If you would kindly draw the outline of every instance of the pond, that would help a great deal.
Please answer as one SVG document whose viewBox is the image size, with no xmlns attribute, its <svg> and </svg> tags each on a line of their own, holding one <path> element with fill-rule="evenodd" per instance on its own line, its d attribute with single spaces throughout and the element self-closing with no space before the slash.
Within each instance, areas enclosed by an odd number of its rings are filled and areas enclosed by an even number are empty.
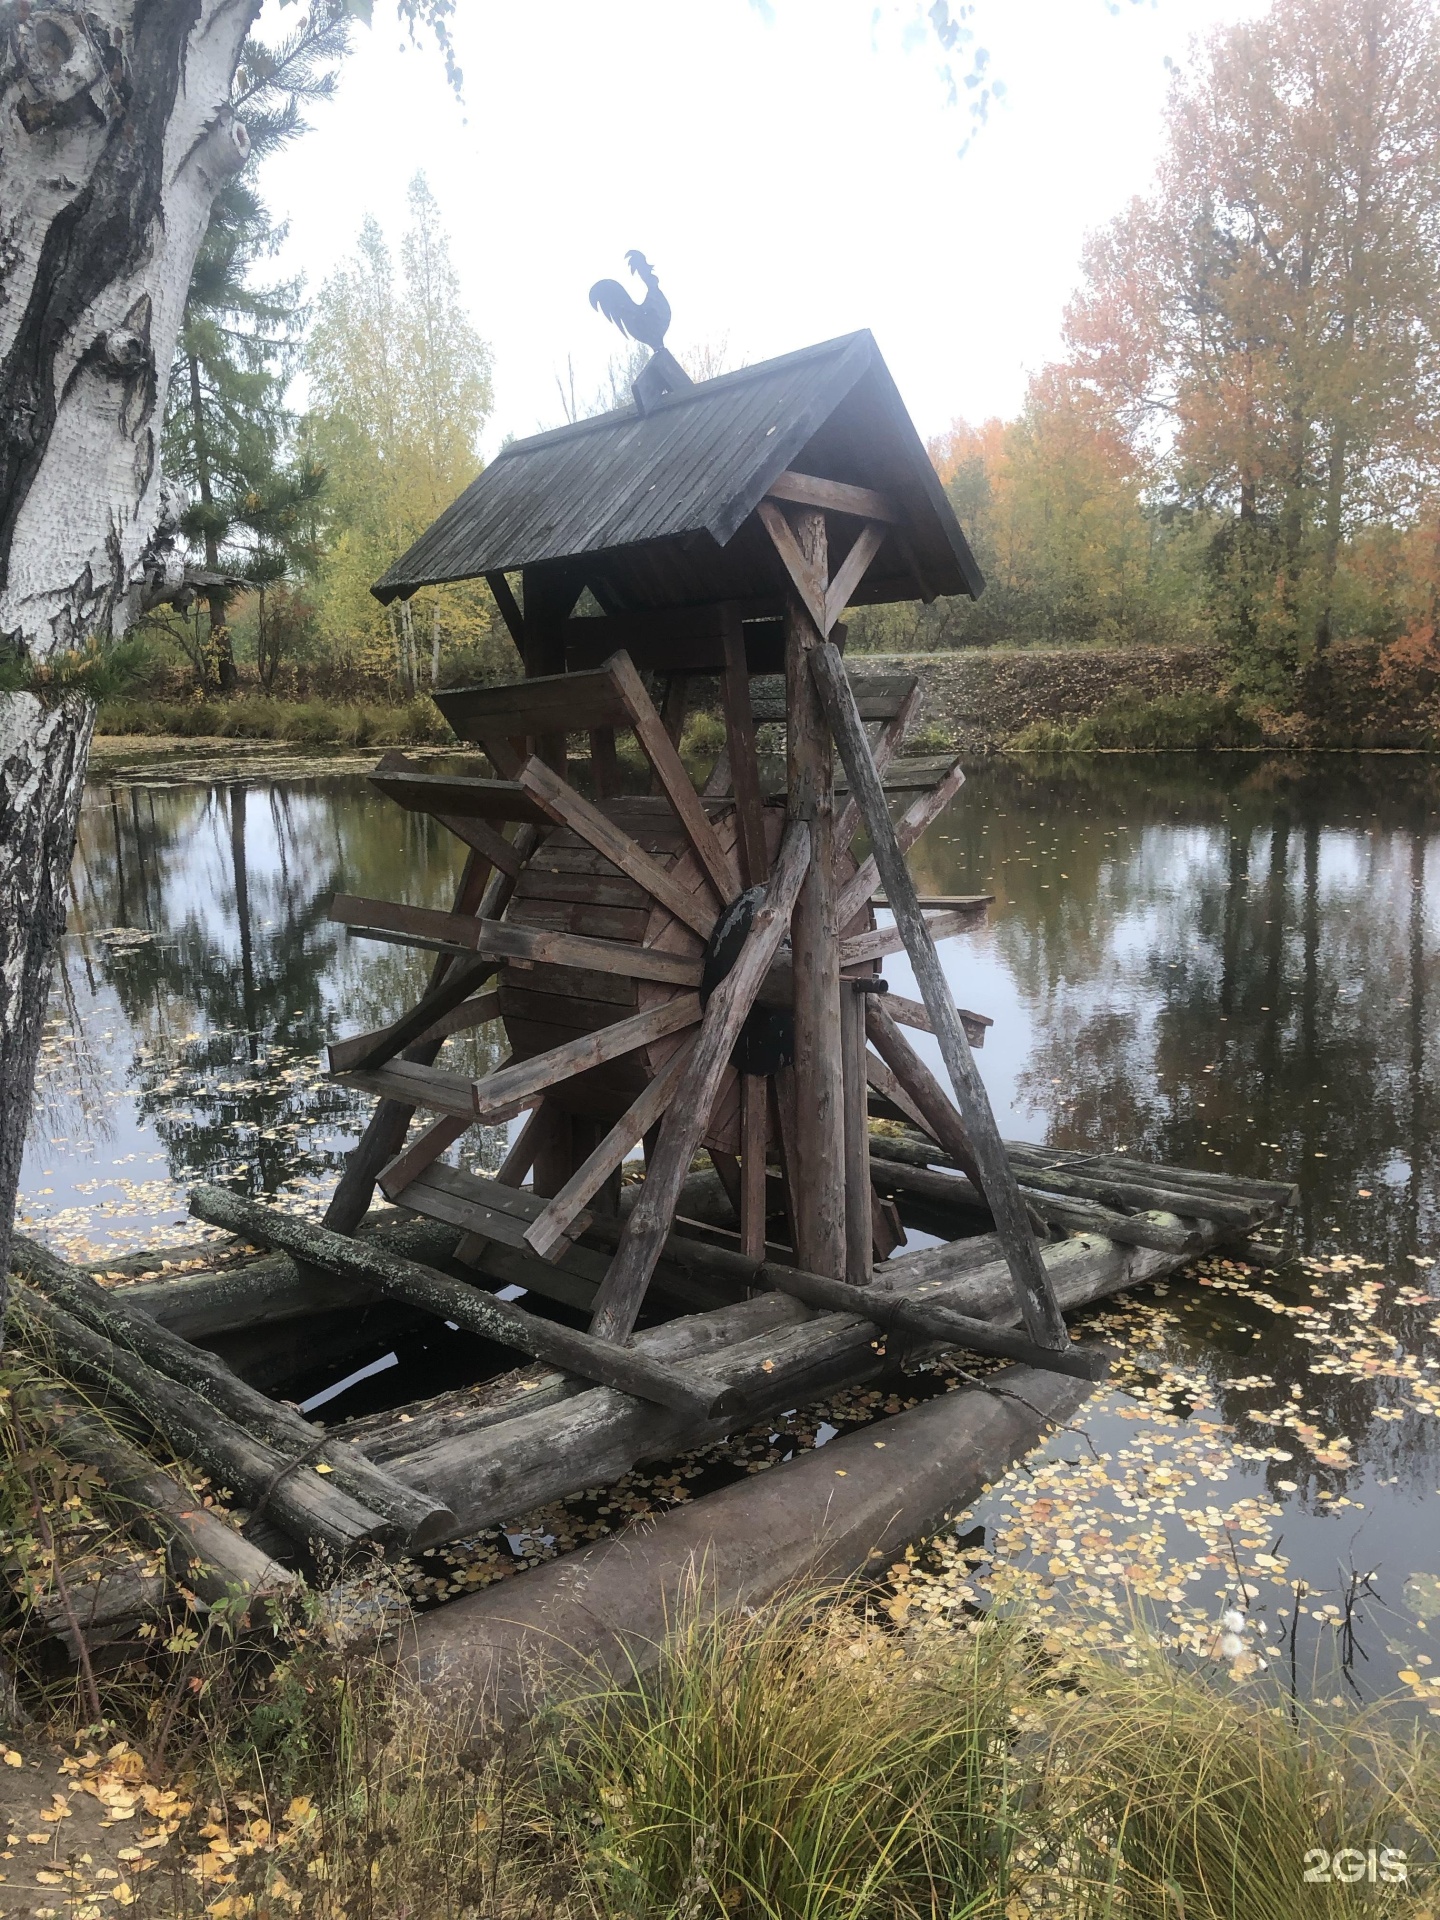
<svg viewBox="0 0 1440 1920">
<path fill-rule="evenodd" d="M 943 947 L 959 1001 L 995 1019 L 979 1061 L 1006 1136 L 1298 1182 L 1290 1261 L 1271 1274 L 1222 1267 L 1100 1317 L 1128 1348 L 1117 1382 L 948 1536 L 895 1573 L 898 1616 L 1022 1594 L 1041 1609 L 1085 1602 L 1100 1634 L 1125 1642 L 1133 1606 L 1201 1655 L 1213 1649 L 1226 1606 L 1246 1614 L 1237 1678 L 1264 1660 L 1323 1698 L 1396 1689 L 1440 1715 L 1440 1671 L 1430 1664 L 1440 1603 L 1440 1323 L 1435 988 L 1440 932 L 1440 766 L 1419 755 L 1242 755 L 986 760 L 911 857 L 927 891 L 994 893 L 989 927 Z M 448 906 L 461 850 L 443 830 L 372 795 L 355 763 L 257 757 L 236 764 L 110 759 L 88 788 L 74 870 L 74 893 L 22 1177 L 21 1224 L 82 1258 L 193 1238 L 182 1194 L 198 1178 L 309 1198 L 327 1189 L 370 1104 L 319 1076 L 324 1040 L 379 1025 L 415 998 L 426 956 L 349 939 L 325 917 L 336 890 Z M 477 1067 L 497 1058 L 496 1035 L 471 1039 Z M 494 1163 L 499 1135 L 467 1147 L 477 1164 Z M 906 966 L 890 961 L 886 977 L 913 993 Z"/>
</svg>

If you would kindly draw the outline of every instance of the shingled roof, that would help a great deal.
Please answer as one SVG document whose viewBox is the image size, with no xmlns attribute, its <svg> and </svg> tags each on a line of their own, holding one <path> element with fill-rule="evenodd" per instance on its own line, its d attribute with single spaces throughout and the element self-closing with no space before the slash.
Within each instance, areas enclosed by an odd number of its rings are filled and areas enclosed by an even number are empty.
<svg viewBox="0 0 1440 1920">
<path fill-rule="evenodd" d="M 861 331 L 683 388 L 641 412 L 634 405 L 509 444 L 371 589 L 382 602 L 407 597 L 420 587 L 522 568 L 561 572 L 591 589 L 605 610 L 667 607 L 726 599 L 758 606 L 784 595 L 784 574 L 769 538 L 752 515 L 771 484 L 787 469 L 888 492 L 902 511 L 854 598 L 873 603 L 982 591 L 983 581 L 957 520 L 870 332 Z"/>
</svg>

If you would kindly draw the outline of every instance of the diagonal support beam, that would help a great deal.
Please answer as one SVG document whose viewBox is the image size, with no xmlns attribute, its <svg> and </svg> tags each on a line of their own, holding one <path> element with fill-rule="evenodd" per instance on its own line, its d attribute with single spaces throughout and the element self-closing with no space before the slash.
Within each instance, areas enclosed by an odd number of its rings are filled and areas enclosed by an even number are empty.
<svg viewBox="0 0 1440 1920">
<path fill-rule="evenodd" d="M 591 1330 L 596 1337 L 619 1343 L 628 1339 L 671 1226 L 680 1190 L 710 1117 L 720 1082 L 768 968 L 789 926 L 792 910 L 810 860 L 811 840 L 808 823 L 795 820 L 787 829 L 767 890 L 736 963 L 709 1000 L 686 1075 L 666 1113 L 641 1192 L 623 1230 L 617 1251 L 598 1294 Z"/>
<path fill-rule="evenodd" d="M 871 522 L 863 527 L 830 582 L 825 595 L 825 633 L 829 632 L 843 615 L 855 590 L 877 554 L 885 538 L 886 528 Z"/>
<path fill-rule="evenodd" d="M 896 836 L 862 722 L 838 650 L 828 642 L 810 653 L 810 668 L 819 689 L 839 751 L 871 838 L 888 900 L 904 942 L 954 1090 L 1028 1330 L 1036 1343 L 1057 1348 L 1069 1341 L 1061 1312 L 935 946 Z"/>
</svg>

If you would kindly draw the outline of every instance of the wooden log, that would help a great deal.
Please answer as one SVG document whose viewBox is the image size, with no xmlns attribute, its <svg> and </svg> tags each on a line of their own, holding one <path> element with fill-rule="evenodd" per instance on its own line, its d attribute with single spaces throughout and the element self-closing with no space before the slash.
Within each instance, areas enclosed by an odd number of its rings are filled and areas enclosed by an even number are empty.
<svg viewBox="0 0 1440 1920">
<path fill-rule="evenodd" d="M 386 1297 L 407 1302 L 487 1338 L 652 1403 L 714 1418 L 734 1405 L 728 1392 L 682 1378 L 636 1355 L 482 1293 L 431 1268 L 402 1260 L 210 1185 L 200 1185 L 190 1195 L 190 1209 L 196 1216 L 263 1244 L 278 1245 L 310 1263 L 361 1281 Z"/>
<path fill-rule="evenodd" d="M 606 1484 L 643 1459 L 664 1459 L 721 1435 L 724 1423 L 687 1424 L 683 1416 L 643 1411 L 620 1396 L 596 1388 L 472 1434 L 456 1433 L 389 1459 L 390 1470 L 454 1504 L 467 1530 L 522 1516 L 582 1485 Z M 893 1365 L 876 1343 L 874 1323 L 855 1314 L 816 1314 L 791 1300 L 794 1319 L 704 1358 L 700 1364 L 743 1389 L 748 1417 L 809 1404 L 843 1385 L 862 1385 Z M 1058 1299 L 1074 1308 L 1174 1269 L 1175 1256 L 1071 1239 L 1046 1249 L 1044 1257 Z M 984 1265 L 923 1281 L 923 1300 L 1008 1327 L 1019 1317 L 1007 1263 L 993 1257 L 997 1242 L 987 1236 L 990 1257 Z"/>
<path fill-rule="evenodd" d="M 800 510 L 797 533 L 777 506 L 765 520 L 778 544 L 782 525 L 815 581 L 819 612 L 800 591 L 787 599 L 786 662 L 788 816 L 810 827 L 812 857 L 796 905 L 791 932 L 793 964 L 794 1072 L 797 1124 L 792 1168 L 797 1260 L 809 1270 L 841 1277 L 846 1273 L 845 1132 L 839 936 L 836 901 L 832 743 L 823 705 L 806 663 L 823 640 L 827 550 L 824 514 L 812 509 Z"/>
<path fill-rule="evenodd" d="M 767 489 L 767 497 L 827 511 L 836 512 L 887 525 L 901 521 L 902 515 L 898 503 L 892 496 L 874 489 L 828 480 L 794 471 L 786 471 L 779 475 Z"/>
<path fill-rule="evenodd" d="M 205 1603 L 259 1600 L 294 1589 L 298 1577 L 205 1506 L 171 1474 L 162 1470 L 110 1422 L 70 1391 L 56 1390 L 40 1395 L 48 1443 L 67 1460 L 94 1469 L 96 1501 L 124 1526 L 165 1553 L 171 1579 Z"/>
<path fill-rule="evenodd" d="M 641 1193 L 626 1222 L 617 1253 L 597 1298 L 591 1329 L 598 1341 L 624 1341 L 633 1329 L 646 1288 L 669 1231 L 675 1203 L 692 1158 L 708 1124 L 719 1084 L 773 955 L 790 924 L 791 911 L 810 859 L 810 832 L 803 820 L 788 827 L 771 878 L 736 963 L 709 1000 L 685 1078 L 666 1112 Z"/>
<path fill-rule="evenodd" d="M 694 1044 L 685 1042 L 677 1050 L 536 1219 L 524 1231 L 525 1242 L 543 1258 L 552 1259 L 564 1241 L 577 1236 L 589 1219 L 583 1211 L 646 1133 L 662 1117 L 689 1066 Z"/>
<path fill-rule="evenodd" d="M 1043 1168 L 1027 1167 L 1022 1176 L 1028 1187 L 1110 1207 L 1155 1210 L 1205 1220 L 1234 1232 L 1248 1232 L 1272 1210 L 1261 1201 L 1225 1201 L 1195 1189 L 1168 1189 L 1137 1179 L 1114 1179 L 1066 1174 Z"/>
<path fill-rule="evenodd" d="M 964 775 L 958 758 L 947 775 L 932 790 L 915 801 L 894 825 L 895 839 L 902 854 L 908 852 L 949 803 L 964 782 Z M 880 875 L 873 851 L 861 864 L 840 895 L 837 912 L 840 925 L 846 925 L 869 900 Z"/>
<path fill-rule="evenodd" d="M 1016 1167 L 1048 1167 L 1084 1175 L 1133 1177 L 1145 1183 L 1175 1191 L 1192 1189 L 1235 1200 L 1257 1200 L 1282 1209 L 1298 1203 L 1298 1189 L 1292 1182 L 1255 1180 L 1200 1170 L 1148 1163 L 1126 1154 L 1099 1154 L 1035 1146 L 1030 1143 L 1006 1142 L 1006 1150 Z"/>
<path fill-rule="evenodd" d="M 884 795 L 837 651 L 830 644 L 814 650 L 809 662 L 874 846 L 880 872 L 950 1076 L 985 1193 L 1004 1244 L 1029 1334 L 1039 1345 L 1056 1346 L 1065 1339 L 1063 1318 L 1047 1278 L 1045 1267 L 936 950 L 934 938 L 917 903 L 914 885 L 895 837 Z"/>
<path fill-rule="evenodd" d="M 922 702 L 922 690 L 918 678 L 911 675 L 908 689 L 902 698 L 894 715 L 881 730 L 872 748 L 876 769 L 883 782 L 888 768 L 899 752 L 914 717 Z M 847 796 L 837 815 L 834 838 L 837 851 L 843 852 L 849 849 L 860 827 L 859 803 L 852 793 Z"/>
<path fill-rule="evenodd" d="M 314 1471 L 314 1464 L 268 1446 L 219 1413 L 209 1401 L 166 1377 L 130 1351 L 96 1333 L 28 1285 L 12 1291 L 10 1315 L 30 1350 L 49 1359 L 64 1377 L 86 1380 L 111 1395 L 186 1457 L 194 1459 L 222 1484 L 234 1488 L 249 1502 L 270 1512 L 277 1524 L 316 1555 L 347 1556 L 360 1547 L 394 1538 L 393 1524 Z"/>
<path fill-rule="evenodd" d="M 1068 1232 L 1100 1233 L 1120 1244 L 1137 1245 L 1177 1254 L 1197 1253 L 1206 1243 L 1194 1228 L 1169 1209 L 1126 1214 L 1096 1203 L 1062 1198 L 1021 1184 L 1020 1191 L 1028 1207 L 1044 1222 Z M 961 1212 L 989 1214 L 989 1208 L 979 1188 L 962 1175 L 929 1171 L 889 1159 L 882 1143 L 876 1141 L 872 1178 L 881 1191 L 900 1191 Z"/>
<path fill-rule="evenodd" d="M 767 1117 L 767 1082 L 763 1076 L 743 1074 L 741 1078 L 741 1154 L 740 1158 L 741 1190 L 739 1211 L 743 1253 L 758 1260 L 764 1257 L 768 1200 L 768 1187 L 766 1167 Z"/>
<path fill-rule="evenodd" d="M 978 1162 L 961 1116 L 925 1063 L 912 1048 L 879 999 L 870 998 L 865 1013 L 868 1036 L 908 1100 L 920 1116 L 922 1126 L 947 1151 L 958 1166 L 979 1186 Z"/>
<path fill-rule="evenodd" d="M 862 527 L 826 588 L 824 631 L 828 634 L 843 615 L 854 592 L 884 543 L 885 527 L 872 522 Z"/>
<path fill-rule="evenodd" d="M 856 1289 L 870 1282 L 873 1253 L 873 1229 L 867 1101 L 865 1002 L 869 996 L 861 990 L 866 983 L 843 983 L 841 991 L 844 1179 L 846 1279 Z"/>
<path fill-rule="evenodd" d="M 239 1379 L 221 1360 L 158 1324 L 122 1292 L 108 1291 L 37 1243 L 17 1235 L 13 1263 L 29 1285 L 97 1335 L 134 1354 L 159 1373 L 202 1398 L 239 1427 L 283 1457 L 305 1458 L 313 1465 L 324 1464 L 334 1484 L 370 1510 L 392 1522 L 394 1534 L 408 1546 L 421 1547 L 447 1536 L 455 1516 L 386 1476 L 355 1450 L 330 1442 L 325 1433 L 286 1404 L 274 1401 Z"/>
<path fill-rule="evenodd" d="M 879 1098 L 879 1102 L 884 1118 L 905 1118 L 922 1133 L 927 1131 L 925 1116 L 900 1083 L 887 1064 L 875 1054 L 867 1051 L 865 1061 L 867 1084 Z M 872 1100 L 867 1103 L 867 1107 L 874 1107 L 878 1104 Z"/>
</svg>

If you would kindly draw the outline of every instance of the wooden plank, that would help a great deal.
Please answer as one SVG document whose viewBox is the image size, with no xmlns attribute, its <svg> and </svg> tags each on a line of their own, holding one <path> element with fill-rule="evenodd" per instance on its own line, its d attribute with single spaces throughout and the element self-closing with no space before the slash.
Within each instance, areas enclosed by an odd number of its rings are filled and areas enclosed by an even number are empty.
<svg viewBox="0 0 1440 1920">
<path fill-rule="evenodd" d="M 512 738 L 558 730 L 569 733 L 628 724 L 626 709 L 611 675 L 603 668 L 596 671 L 545 675 L 501 685 L 436 690 L 433 699 L 458 736 L 484 744 L 492 737 Z"/>
<path fill-rule="evenodd" d="M 547 1260 L 553 1259 L 565 1241 L 579 1236 L 590 1218 L 583 1210 L 648 1130 L 661 1119 L 689 1065 L 694 1043 L 682 1045 L 529 1227 L 523 1236 L 531 1248 Z"/>
<path fill-rule="evenodd" d="M 639 945 L 520 925 L 509 921 L 486 921 L 482 938 L 486 957 L 547 963 L 692 988 L 699 986 L 702 969 L 701 960 Z"/>
<path fill-rule="evenodd" d="M 885 995 L 886 1010 L 897 1023 L 931 1033 L 935 1030 L 923 1003 L 892 991 Z M 993 1019 L 956 1006 L 970 1046 L 977 1050 L 983 1047 L 986 1032 L 994 1023 Z"/>
<path fill-rule="evenodd" d="M 919 682 L 913 673 L 888 674 L 868 672 L 854 666 L 846 666 L 860 716 L 868 722 L 892 722 L 910 696 L 918 690 Z M 784 723 L 788 715 L 783 674 L 764 677 L 751 687 L 751 705 L 756 722 Z"/>
<path fill-rule="evenodd" d="M 940 754 L 898 756 L 890 765 L 883 778 L 883 788 L 888 793 L 929 791 L 939 779 L 943 778 L 953 762 L 954 754 L 948 752 Z M 837 773 L 836 790 L 848 794 L 851 790 L 849 782 L 842 771 Z"/>
<path fill-rule="evenodd" d="M 470 1123 L 475 1119 L 473 1080 L 467 1076 L 444 1071 L 400 1058 L 372 1070 L 353 1070 L 334 1076 L 341 1081 L 406 1107 L 406 1126 L 417 1108 L 447 1114 Z M 404 1137 L 403 1130 L 399 1140 L 381 1165 L 393 1157 Z"/>
<path fill-rule="evenodd" d="M 852 596 L 885 540 L 885 527 L 870 521 L 863 527 L 831 580 L 826 592 L 825 615 L 825 629 L 827 633 L 835 626 L 845 611 Z"/>
<path fill-rule="evenodd" d="M 377 772 L 369 777 L 372 787 L 408 810 L 440 816 L 549 825 L 548 816 L 511 781 L 442 774 L 386 774 Z"/>
<path fill-rule="evenodd" d="M 844 1136 L 843 1141 L 843 1176 L 844 1180 L 846 1279 L 857 1288 L 871 1281 L 873 1225 L 866 1087 L 866 1039 L 864 1009 L 867 998 L 858 985 L 846 984 L 841 989 L 841 1032 Z"/>
<path fill-rule="evenodd" d="M 513 1061 L 482 1080 L 471 1082 L 473 1117 L 491 1120 L 553 1086 L 698 1023 L 702 1014 L 698 994 L 680 993 L 672 999 L 599 1030 L 579 1036 L 523 1061 Z"/>
<path fill-rule="evenodd" d="M 523 658 L 525 643 L 525 633 L 523 615 L 507 577 L 503 572 L 488 572 L 484 577 L 513 641 Z"/>
<path fill-rule="evenodd" d="M 494 1176 L 498 1184 L 519 1188 L 531 1171 L 539 1143 L 539 1137 L 545 1127 L 554 1118 L 554 1109 L 542 1098 L 531 1112 L 506 1154 Z"/>
<path fill-rule="evenodd" d="M 777 477 L 767 489 L 768 497 L 887 524 L 897 524 L 902 516 L 898 503 L 888 494 L 871 488 L 839 482 L 788 470 Z"/>
<path fill-rule="evenodd" d="M 694 894 L 631 839 L 604 814 L 537 760 L 532 759 L 519 771 L 519 784 L 553 820 L 571 828 L 620 870 L 639 883 L 654 898 L 705 939 L 713 929 L 716 915 L 704 899 Z"/>
<path fill-rule="evenodd" d="M 810 860 L 810 834 L 805 822 L 790 823 L 763 902 L 754 917 L 738 960 L 709 1000 L 683 1085 L 666 1111 L 653 1155 L 647 1157 L 647 1177 L 621 1234 L 617 1251 L 597 1298 L 592 1331 L 598 1338 L 618 1342 L 629 1338 L 652 1273 L 669 1234 L 678 1197 L 694 1153 L 708 1123 L 718 1087 L 761 981 L 790 923 L 791 909 Z"/>
<path fill-rule="evenodd" d="M 907 941 L 899 926 L 895 925 L 848 937 L 840 941 L 840 965 L 849 968 L 878 959 L 907 948 Z M 986 909 L 994 896 L 975 896 L 972 903 L 963 909 L 923 916 L 923 922 L 932 941 L 941 940 L 983 925 Z"/>
<path fill-rule="evenodd" d="M 924 1113 L 903 1087 L 887 1064 L 875 1054 L 867 1050 L 865 1061 L 867 1084 L 885 1101 L 905 1115 L 924 1134 L 929 1130 Z"/>
<path fill-rule="evenodd" d="M 883 779 L 891 763 L 899 752 L 912 721 L 922 702 L 922 691 L 918 677 L 910 677 L 909 688 L 873 745 L 872 752 L 877 771 Z M 848 851 L 859 829 L 860 821 L 858 802 L 853 794 L 847 796 L 837 815 L 835 837 L 836 851 Z M 862 718 L 866 717 L 862 706 Z"/>
<path fill-rule="evenodd" d="M 928 793 L 920 796 L 894 825 L 895 840 L 902 854 L 908 852 L 948 804 L 965 780 L 958 758 L 947 775 Z M 875 857 L 872 851 L 843 889 L 837 909 L 840 925 L 846 925 L 872 895 L 879 876 Z"/>
<path fill-rule="evenodd" d="M 767 1209 L 766 1141 L 767 1135 L 767 1082 L 763 1076 L 743 1074 L 740 1087 L 741 1201 L 739 1210 L 741 1226 L 741 1249 L 748 1257 L 764 1259 Z"/>
<path fill-rule="evenodd" d="M 737 840 L 742 884 L 747 887 L 764 884 L 769 870 L 766 845 L 763 799 L 761 795 L 743 637 L 739 617 L 733 611 L 724 629 L 725 666 L 720 685 L 732 787 L 736 808 Z"/>
<path fill-rule="evenodd" d="M 524 1310 L 431 1268 L 386 1254 L 370 1243 L 347 1239 L 296 1217 L 243 1199 L 218 1187 L 203 1185 L 191 1192 L 190 1209 L 199 1217 L 261 1244 L 279 1247 L 321 1269 L 363 1282 L 388 1298 L 403 1301 L 482 1336 L 652 1404 L 674 1408 L 714 1419 L 737 1406 L 739 1397 L 708 1383 L 693 1370 L 683 1376 L 646 1358 Z"/>
<path fill-rule="evenodd" d="M 520 900 L 545 900 L 592 906 L 619 906 L 643 909 L 648 912 L 649 898 L 647 890 L 638 882 L 618 872 L 610 876 L 599 874 L 549 873 L 531 868 L 521 877 L 516 887 L 516 898 Z"/>
<path fill-rule="evenodd" d="M 514 879 L 520 872 L 522 864 L 514 845 L 484 820 L 453 815 L 438 815 L 439 822 L 501 872 Z M 402 752 L 392 751 L 384 755 L 371 776 L 424 776 L 424 769 Z"/>
<path fill-rule="evenodd" d="M 411 1011 L 389 1026 L 331 1043 L 326 1050 L 326 1070 L 331 1073 L 381 1065 L 412 1042 L 429 1037 L 440 1022 L 457 1011 L 495 971 L 495 962 L 469 960 L 462 966 L 453 968 L 439 984 L 429 990 Z M 497 1002 L 492 1012 L 482 1017 L 494 1018 L 499 1011 Z M 433 1036 L 442 1040 L 453 1027 Z"/>
<path fill-rule="evenodd" d="M 942 968 L 931 927 L 918 906 L 914 885 L 897 842 L 864 729 L 855 709 L 838 651 L 828 644 L 812 651 L 809 662 L 877 855 L 880 872 L 938 1040 L 981 1177 L 978 1181 L 991 1207 L 1029 1335 L 1039 1344 L 1055 1347 L 1068 1341 L 1063 1318 Z M 878 1009 L 870 1007 L 866 1027 Z"/>
<path fill-rule="evenodd" d="M 786 755 L 789 818 L 809 824 L 812 846 L 811 861 L 799 892 L 792 923 L 794 1071 L 797 1121 L 793 1181 L 797 1262 L 810 1270 L 840 1276 L 845 1273 L 844 1092 L 839 941 L 836 908 L 832 739 L 807 658 L 823 640 L 804 601 L 794 594 L 787 600 Z M 796 514 L 796 541 L 823 583 L 826 571 L 826 531 L 822 513 L 804 508 Z"/>
<path fill-rule="evenodd" d="M 771 501 L 760 501 L 757 511 L 788 574 L 801 603 L 809 614 L 818 633 L 825 633 L 825 570 L 823 562 L 817 566 L 814 556 L 804 550 L 786 514 Z M 819 522 L 823 540 L 823 517 Z"/>
<path fill-rule="evenodd" d="M 466 1132 L 472 1123 L 471 1119 L 445 1114 L 432 1121 L 416 1139 L 401 1150 L 379 1173 L 377 1183 L 387 1199 L 394 1201 L 458 1139 Z"/>
<path fill-rule="evenodd" d="M 607 663 L 626 706 L 635 735 L 656 774 L 720 903 L 728 902 L 738 890 L 738 876 L 733 862 L 721 845 L 705 809 L 664 726 L 629 657 L 621 651 Z"/>
</svg>

